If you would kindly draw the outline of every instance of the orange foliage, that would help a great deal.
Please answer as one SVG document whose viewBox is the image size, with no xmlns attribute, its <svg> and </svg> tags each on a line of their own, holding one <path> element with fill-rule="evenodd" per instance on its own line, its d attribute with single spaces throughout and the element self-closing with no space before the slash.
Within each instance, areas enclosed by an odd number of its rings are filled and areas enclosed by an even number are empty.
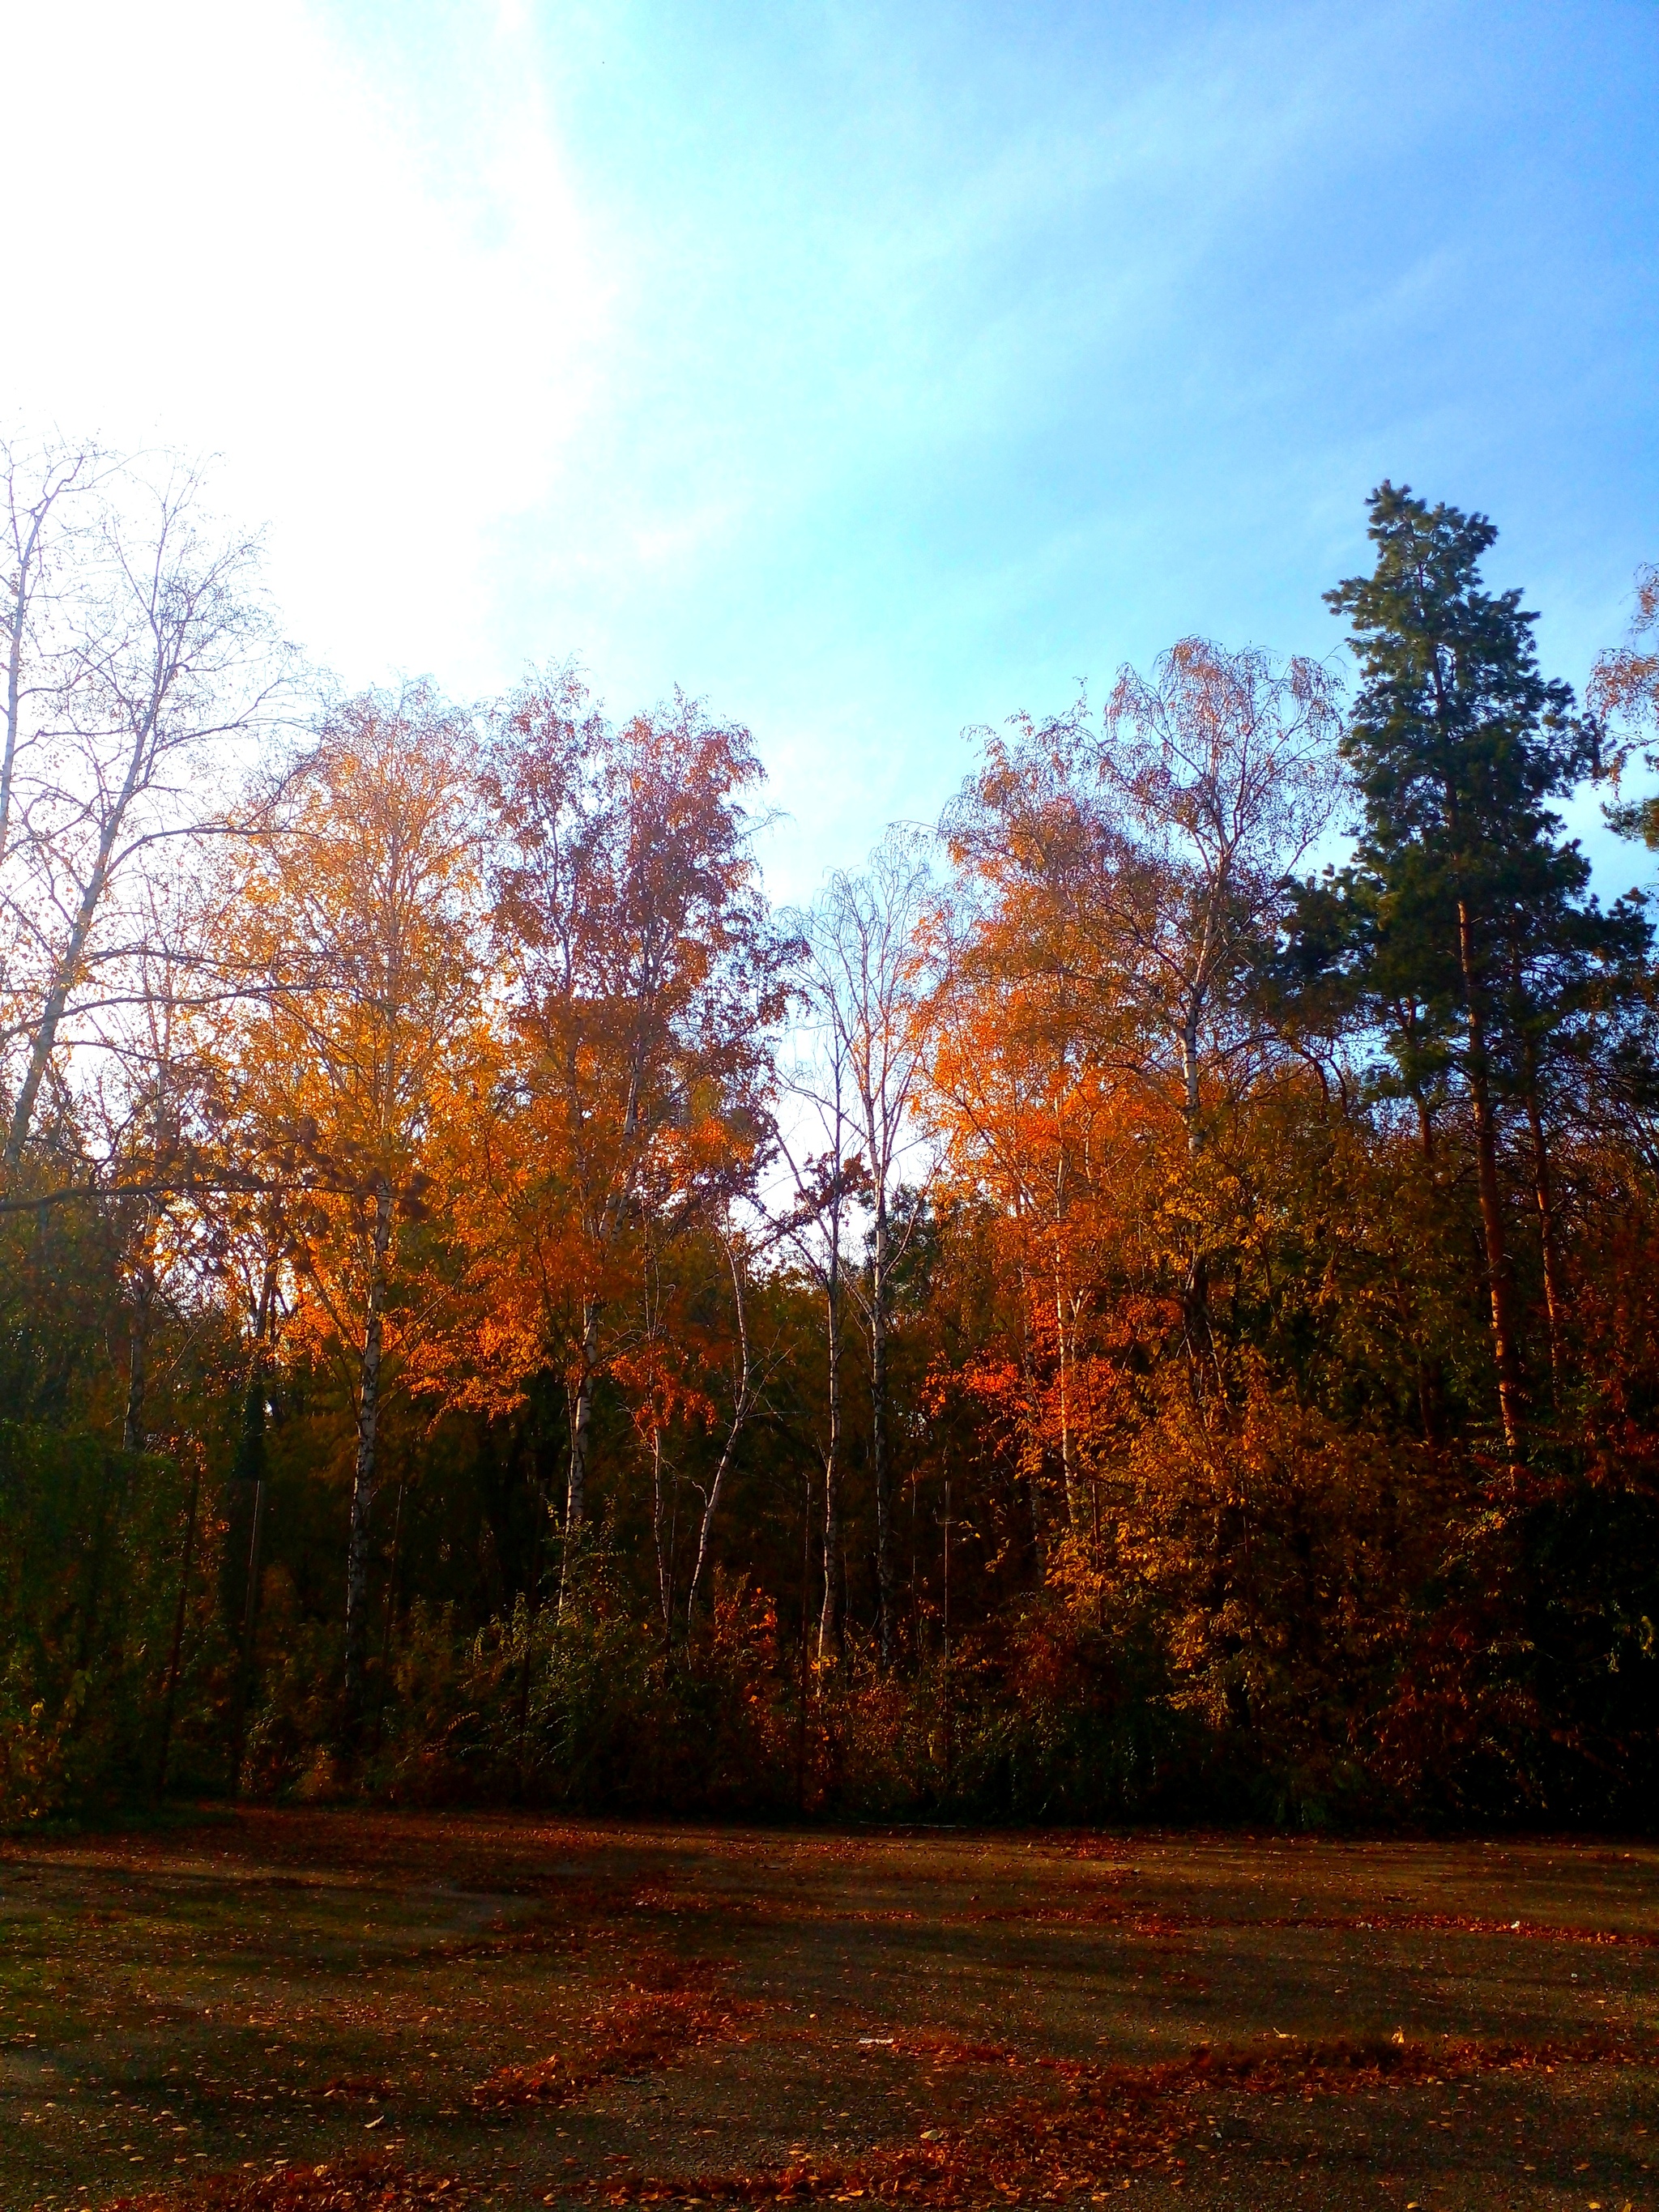
<svg viewBox="0 0 1659 2212">
<path fill-rule="evenodd" d="M 652 1235 L 717 1212 L 750 1171 L 767 1073 L 765 1032 L 778 1007 L 777 957 L 759 891 L 742 796 L 760 774 L 746 732 L 710 723 L 690 702 L 615 728 L 595 711 L 574 676 L 564 671 L 526 688 L 497 717 L 483 787 L 495 834 L 493 915 L 505 1057 L 489 1112 L 471 1121 L 467 1194 L 457 1217 L 466 1249 L 472 1325 L 457 1394 L 489 1407 L 514 1405 L 539 1371 L 559 1376 L 570 1404 L 569 1531 L 581 1526 L 593 1390 L 601 1373 L 612 1373 L 661 1410 L 701 1401 L 674 1356 L 623 1340 L 607 1322 L 632 1306 Z"/>
</svg>

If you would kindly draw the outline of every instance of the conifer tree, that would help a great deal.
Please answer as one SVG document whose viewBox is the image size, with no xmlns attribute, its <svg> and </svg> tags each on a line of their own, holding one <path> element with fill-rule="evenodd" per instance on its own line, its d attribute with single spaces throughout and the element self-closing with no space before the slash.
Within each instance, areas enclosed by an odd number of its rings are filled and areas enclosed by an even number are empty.
<svg viewBox="0 0 1659 2212">
<path fill-rule="evenodd" d="M 1576 716 L 1571 687 L 1542 677 L 1519 590 L 1488 593 L 1479 570 L 1498 533 L 1486 517 L 1426 502 L 1385 481 L 1371 496 L 1369 534 L 1377 551 L 1373 574 L 1346 580 L 1324 596 L 1349 622 L 1363 678 L 1341 744 L 1364 805 L 1356 860 L 1326 888 L 1352 926 L 1326 935 L 1340 939 L 1352 981 L 1374 1009 L 1414 1009 L 1414 1036 L 1395 1018 L 1389 1024 L 1389 1046 L 1409 1084 L 1420 1080 L 1425 1060 L 1442 1062 L 1467 1093 L 1472 1125 L 1500 1419 L 1510 1464 L 1522 1455 L 1522 1367 L 1500 1164 L 1500 1118 L 1506 1104 L 1527 1104 L 1537 1146 L 1547 1281 L 1552 1290 L 1547 1182 L 1538 1092 L 1540 1049 L 1583 998 L 1587 968 L 1611 965 L 1636 950 L 1644 927 L 1627 909 L 1603 915 L 1586 894 L 1590 866 L 1552 809 L 1594 766 L 1594 730 Z"/>
</svg>

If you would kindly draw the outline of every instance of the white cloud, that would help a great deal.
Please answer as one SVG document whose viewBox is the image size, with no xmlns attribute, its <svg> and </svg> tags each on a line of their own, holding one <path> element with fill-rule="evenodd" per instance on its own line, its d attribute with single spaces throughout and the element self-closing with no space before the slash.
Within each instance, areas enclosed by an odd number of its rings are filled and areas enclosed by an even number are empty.
<svg viewBox="0 0 1659 2212">
<path fill-rule="evenodd" d="M 465 143 L 434 143 L 298 0 L 267 0 L 257 9 L 182 0 L 138 9 L 115 0 L 8 11 L 9 169 L 33 184 L 9 258 L 3 362 L 8 410 L 127 445 L 155 439 L 225 455 L 221 501 L 243 520 L 270 520 L 271 580 L 290 627 L 354 681 L 398 666 L 433 670 L 459 685 L 491 681 L 487 554 L 493 525 L 538 500 L 586 404 L 605 299 L 594 277 L 580 217 L 520 44 L 525 27 L 509 6 L 477 40 Z"/>
</svg>

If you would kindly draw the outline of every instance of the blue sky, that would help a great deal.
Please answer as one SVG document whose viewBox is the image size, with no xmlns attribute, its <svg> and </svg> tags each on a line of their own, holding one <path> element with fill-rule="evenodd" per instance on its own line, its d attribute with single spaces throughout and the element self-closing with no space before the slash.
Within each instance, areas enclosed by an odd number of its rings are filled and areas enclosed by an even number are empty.
<svg viewBox="0 0 1659 2212">
<path fill-rule="evenodd" d="M 1324 654 L 1339 641 L 1319 592 L 1364 561 L 1364 494 L 1382 474 L 1491 514 L 1504 532 L 1491 572 L 1540 608 L 1546 665 L 1575 682 L 1624 626 L 1636 562 L 1659 557 L 1659 7 L 1644 4 L 1092 5 L 496 4 L 279 0 L 246 12 L 174 0 L 142 12 L 71 0 L 20 31 L 26 73 L 78 86 L 33 124 L 43 196 L 8 302 L 13 411 L 220 451 L 227 504 L 269 526 L 273 586 L 295 632 L 352 683 L 424 670 L 465 697 L 507 683 L 526 662 L 578 654 L 617 708 L 681 684 L 753 727 L 784 810 L 768 855 L 784 896 L 862 852 L 891 817 L 932 817 L 968 767 L 962 726 L 1054 706 L 1186 632 Z"/>
</svg>

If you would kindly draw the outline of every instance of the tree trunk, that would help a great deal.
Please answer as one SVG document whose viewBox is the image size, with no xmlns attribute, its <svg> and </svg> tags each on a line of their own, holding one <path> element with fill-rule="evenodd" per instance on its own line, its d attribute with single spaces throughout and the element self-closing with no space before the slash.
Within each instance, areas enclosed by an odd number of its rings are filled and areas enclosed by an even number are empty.
<svg viewBox="0 0 1659 2212">
<path fill-rule="evenodd" d="M 527 1732 L 535 1636 L 539 1608 L 542 1544 L 545 1525 L 550 1516 L 550 1480 L 542 1387 L 538 1384 L 532 1399 L 532 1540 L 526 1586 L 526 1635 L 520 1680 L 516 1719 L 516 1775 L 518 1796 L 524 1798 L 527 1779 Z"/>
<path fill-rule="evenodd" d="M 1045 1454 L 1042 1441 L 1043 1425 L 1039 1414 L 1037 1386 L 1031 1344 L 1031 1323 L 1035 1308 L 1034 1289 L 1026 1264 L 1021 1261 L 1021 1370 L 1024 1390 L 1024 1434 L 1019 1462 L 1026 1478 L 1034 1563 L 1039 1580 L 1047 1578 L 1047 1556 L 1041 1502 L 1042 1481 Z"/>
<path fill-rule="evenodd" d="M 1525 1060 L 1526 1104 L 1533 1158 L 1534 1199 L 1538 1217 L 1552 1381 L 1558 1394 L 1561 1378 L 1561 1336 L 1565 1310 L 1557 1246 L 1552 1176 L 1547 1143 L 1539 1099 L 1535 1046 L 1528 1042 Z"/>
<path fill-rule="evenodd" d="M 884 1670 L 892 1665 L 895 1645 L 895 1607 L 892 1518 L 886 1431 L 887 1371 L 886 1367 L 888 1222 L 884 1193 L 878 1200 L 873 1234 L 870 1312 L 872 1414 L 871 1457 L 877 1516 L 878 1632 L 880 1663 Z"/>
<path fill-rule="evenodd" d="M 122 786 L 101 830 L 95 859 L 88 875 L 64 951 L 54 970 L 52 983 L 32 1042 L 25 1076 L 16 1100 L 5 1146 L 4 1164 L 15 1167 L 28 1134 L 38 1092 L 54 1050 L 57 1035 L 85 951 L 106 887 L 117 839 L 136 790 L 155 728 L 154 707 L 140 726 Z"/>
<path fill-rule="evenodd" d="M 1180 1052 L 1183 1086 L 1183 1113 L 1189 1157 L 1196 1158 L 1203 1148 L 1203 1133 L 1200 1115 L 1201 1103 L 1200 1064 L 1197 1020 L 1190 1016 L 1183 1024 L 1180 1037 Z"/>
<path fill-rule="evenodd" d="M 1414 1090 L 1413 1095 L 1418 1118 L 1420 1150 L 1425 1164 L 1432 1167 L 1435 1159 L 1434 1131 L 1431 1111 L 1426 1097 L 1419 1091 Z"/>
<path fill-rule="evenodd" d="M 393 1194 L 383 1177 L 376 1192 L 360 1385 L 358 1437 L 353 1485 L 348 1565 L 344 1696 L 344 1732 L 348 1753 L 354 1749 L 361 1729 L 365 1685 L 368 1629 L 368 1583 L 380 1412 L 385 1282 L 391 1239 Z"/>
<path fill-rule="evenodd" d="M 229 1788 L 233 1801 L 240 1793 L 246 1708 L 257 1624 L 265 1492 L 264 1474 L 267 1352 L 276 1291 L 276 1272 L 275 1261 L 268 1258 L 257 1310 L 243 1411 L 243 1423 L 234 1472 L 233 1488 L 252 1484 L 253 1494 L 240 1641 L 232 1706 Z"/>
<path fill-rule="evenodd" d="M 1080 1533 L 1073 1454 L 1066 1323 L 1058 1260 L 1056 1255 L 1054 1307 L 1058 1339 L 1061 1465 L 1069 1532 L 1075 1539 Z"/>
<path fill-rule="evenodd" d="M 663 1626 L 664 1650 L 671 1640 L 674 1608 L 674 1568 L 664 1480 L 663 1427 L 659 1419 L 653 1424 L 651 1440 L 653 1484 L 653 1530 L 659 1585 L 659 1612 Z"/>
<path fill-rule="evenodd" d="M 145 1449 L 144 1411 L 147 1381 L 148 1349 L 155 1289 L 154 1275 L 147 1266 L 138 1272 L 129 1332 L 129 1378 L 123 1431 L 123 1449 L 140 1453 Z"/>
<path fill-rule="evenodd" d="M 256 1481 L 248 1561 L 246 1599 L 239 1664 L 237 1696 L 233 1717 L 230 1795 L 234 1802 L 240 1795 L 247 1696 L 251 1683 L 256 1645 L 261 1586 L 263 1534 L 267 1488 L 263 1475 Z"/>
<path fill-rule="evenodd" d="M 944 1744 L 944 1794 L 948 1803 L 951 1790 L 953 1717 L 951 1705 L 951 1489 L 948 1450 L 944 1468 L 943 1568 L 942 1598 L 942 1697 Z"/>
<path fill-rule="evenodd" d="M 15 1106 L 5 1146 L 4 1161 L 9 1168 L 18 1165 L 29 1132 L 37 1097 L 55 1048 L 56 1036 L 88 939 L 106 864 L 106 854 L 102 854 L 90 881 L 33 1036 L 24 1078 Z"/>
<path fill-rule="evenodd" d="M 806 1468 L 803 1512 L 802 1572 L 800 1598 L 795 1797 L 798 1818 L 805 1814 L 806 1797 L 805 1784 L 809 1703 L 811 1689 L 811 1539 L 812 1509 L 812 1485 L 810 1462 Z"/>
<path fill-rule="evenodd" d="M 155 1787 L 158 1798 L 165 1794 L 186 1620 L 191 1574 L 193 1562 L 202 1469 L 202 1453 L 193 1437 L 186 1443 L 191 1457 L 191 1473 L 179 1578 L 162 1714 Z"/>
<path fill-rule="evenodd" d="M 579 1546 L 585 1519 L 587 1460 L 598 1358 L 601 1308 L 596 1300 L 584 1304 L 581 1369 L 571 1410 L 569 1462 L 558 1606 L 562 1617 L 572 1584 L 574 1555 Z"/>
<path fill-rule="evenodd" d="M 9 614 L 5 726 L 0 758 L 0 861 L 3 861 L 9 842 L 13 785 L 21 720 L 21 672 L 24 632 L 31 594 L 31 575 L 37 547 L 40 518 L 37 517 L 21 558 Z"/>
<path fill-rule="evenodd" d="M 380 1663 L 380 1680 L 371 1754 L 377 1758 L 382 1744 L 389 1684 L 390 1656 L 395 1614 L 396 1579 L 399 1564 L 402 1521 L 407 1480 L 400 1475 L 397 1491 L 392 1540 L 383 1602 L 383 1619 Z"/>
<path fill-rule="evenodd" d="M 690 1581 L 685 1611 L 686 1628 L 690 1632 L 709 1553 L 711 1535 L 724 1485 L 753 1402 L 753 1380 L 742 1262 L 734 1246 L 728 1243 L 727 1255 L 732 1280 L 738 1341 L 738 1359 L 734 1384 L 733 1413 L 720 1457 L 705 1502 L 694 1567 Z"/>
<path fill-rule="evenodd" d="M 817 1656 L 820 1668 L 840 1655 L 842 1638 L 838 1576 L 842 1546 L 840 1474 L 841 1419 L 841 1331 L 840 1227 L 838 1212 L 832 1223 L 830 1263 L 825 1282 L 828 1369 L 828 1430 L 824 1456 L 825 1485 L 823 1600 L 819 1622 Z"/>
<path fill-rule="evenodd" d="M 1469 1079 L 1475 1126 L 1478 1185 L 1488 1284 L 1494 1364 L 1497 1373 L 1500 1418 L 1507 1457 L 1512 1468 L 1519 1468 L 1522 1457 L 1522 1395 L 1512 1314 L 1512 1302 L 1497 1158 L 1497 1131 L 1489 1085 L 1485 1031 L 1470 915 L 1466 902 L 1458 902 L 1459 945 L 1469 1047 Z"/>
</svg>

